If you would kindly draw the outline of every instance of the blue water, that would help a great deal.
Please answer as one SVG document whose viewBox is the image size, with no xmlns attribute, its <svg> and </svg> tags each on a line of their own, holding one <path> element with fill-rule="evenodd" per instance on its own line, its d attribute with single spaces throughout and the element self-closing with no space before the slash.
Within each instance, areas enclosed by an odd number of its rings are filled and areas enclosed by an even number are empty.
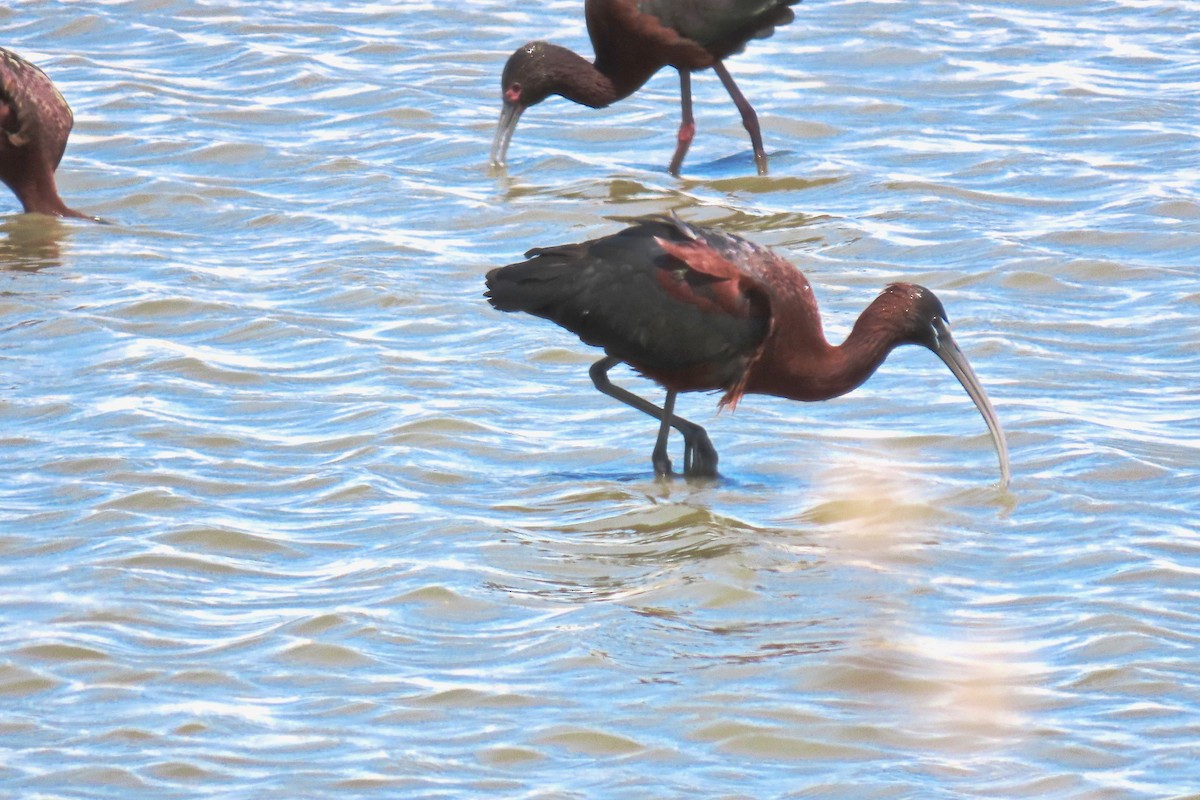
<svg viewBox="0 0 1200 800">
<path fill-rule="evenodd" d="M 0 10 L 6 45 L 44 67 L 71 103 L 77 120 L 58 178 L 68 204 L 113 223 L 104 226 L 21 215 L 12 197 L 0 206 L 0 620 L 0 796 L 51 798 L 547 797 L 1182 798 L 1200 792 L 1200 614 L 1200 201 L 1200 9 L 1192 1 L 949 3 L 804 2 L 794 23 L 728 63 L 763 122 L 771 175 L 757 178 L 739 118 L 711 73 L 694 78 L 698 133 L 680 180 L 665 174 L 678 122 L 677 78 L 668 69 L 630 99 L 598 112 L 554 99 L 525 113 L 501 175 L 485 164 L 499 109 L 499 70 L 514 47 L 541 37 L 590 53 L 578 0 L 513 10 L 509 4 L 125 3 L 18 2 Z M 725 478 L 715 486 L 655 481 L 649 459 L 656 423 L 594 391 L 586 372 L 598 353 L 546 321 L 494 312 L 482 297 L 484 273 L 531 248 L 609 235 L 632 217 L 671 210 L 773 247 L 810 276 L 833 341 L 888 281 L 912 280 L 936 291 L 1008 434 L 1014 482 L 1003 492 L 987 430 L 956 381 L 929 352 L 904 347 L 858 392 L 821 405 L 750 396 L 731 414 L 706 395 L 682 397 L 677 411 L 709 428 Z M 657 401 L 655 386 L 617 369 L 613 378 Z"/>
</svg>

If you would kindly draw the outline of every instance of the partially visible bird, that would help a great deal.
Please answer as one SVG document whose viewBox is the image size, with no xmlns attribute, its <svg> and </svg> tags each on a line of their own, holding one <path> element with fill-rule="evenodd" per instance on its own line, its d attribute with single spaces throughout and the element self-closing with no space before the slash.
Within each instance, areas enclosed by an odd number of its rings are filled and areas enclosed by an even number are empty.
<svg viewBox="0 0 1200 800">
<path fill-rule="evenodd" d="M 72 110 L 51 80 L 41 69 L 9 50 L 0 47 L 0 179 L 16 194 L 26 213 L 39 213 L 65 217 L 92 218 L 67 206 L 59 195 L 54 174 L 61 160 L 73 122 Z"/>
<path fill-rule="evenodd" d="M 515 127 L 524 110 L 555 94 L 594 108 L 603 108 L 632 94 L 665 65 L 675 67 L 680 75 L 682 116 L 677 146 L 668 171 L 677 176 L 695 131 L 690 84 L 691 72 L 712 67 L 732 98 L 750 135 L 758 174 L 767 174 L 767 161 L 757 116 L 722 63 L 724 59 L 741 51 L 750 39 L 770 37 L 776 27 L 790 23 L 794 17 L 791 7 L 801 0 L 585 0 L 585 18 L 595 54 L 594 63 L 563 47 L 540 41 L 530 42 L 513 53 L 503 71 L 501 80 L 503 107 L 490 155 L 491 164 L 502 167 Z"/>
<path fill-rule="evenodd" d="M 716 477 L 718 457 L 703 427 L 673 414 L 678 392 L 722 391 L 721 406 L 734 407 L 745 394 L 765 394 L 803 401 L 825 400 L 847 393 L 862 384 L 898 345 L 920 345 L 932 351 L 947 365 L 975 403 L 991 434 L 999 457 L 1002 487 L 1009 482 L 1007 447 L 997 416 L 966 358 L 953 339 L 943 305 L 930 289 L 907 283 L 892 283 L 862 312 L 845 342 L 835 346 L 826 341 L 812 288 L 802 272 L 767 249 L 720 230 L 690 225 L 674 216 L 644 219 L 616 234 L 577 244 L 529 250 L 526 261 L 491 270 L 486 277 L 488 301 L 500 311 L 522 311 L 554 322 L 578 335 L 584 343 L 604 348 L 606 355 L 590 368 L 596 389 L 661 421 L 652 461 L 656 475 L 672 474 L 666 444 L 672 426 L 685 437 L 685 476 Z M 662 408 L 611 383 L 606 373 L 621 361 L 666 388 L 666 397 Z"/>
</svg>

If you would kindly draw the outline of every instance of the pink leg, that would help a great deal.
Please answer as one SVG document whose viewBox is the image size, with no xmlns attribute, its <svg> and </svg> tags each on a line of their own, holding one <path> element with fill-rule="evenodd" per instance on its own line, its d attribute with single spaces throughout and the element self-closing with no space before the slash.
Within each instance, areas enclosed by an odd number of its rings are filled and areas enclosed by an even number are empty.
<svg viewBox="0 0 1200 800">
<path fill-rule="evenodd" d="M 713 65 L 713 70 L 718 76 L 741 114 L 744 125 L 750 136 L 758 174 L 763 175 L 767 174 L 767 157 L 764 150 L 760 128 L 757 116 L 754 110 L 738 88 L 722 62 L 718 61 Z"/>
<path fill-rule="evenodd" d="M 679 69 L 681 93 L 681 122 L 677 139 L 677 146 L 669 167 L 669 174 L 678 177 L 681 166 L 695 133 L 695 126 L 693 114 L 690 81 L 690 72 L 685 69 Z"/>
</svg>

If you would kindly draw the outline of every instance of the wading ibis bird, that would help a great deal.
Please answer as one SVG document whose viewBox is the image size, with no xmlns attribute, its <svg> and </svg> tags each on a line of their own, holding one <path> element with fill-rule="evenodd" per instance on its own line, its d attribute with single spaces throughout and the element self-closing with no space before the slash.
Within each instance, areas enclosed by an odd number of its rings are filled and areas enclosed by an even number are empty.
<svg viewBox="0 0 1200 800">
<path fill-rule="evenodd" d="M 999 459 L 1002 488 L 1009 482 L 1007 447 L 997 416 L 968 362 L 951 335 L 944 306 L 930 289 L 907 283 L 892 283 L 863 311 L 843 344 L 832 345 L 826 341 L 812 288 L 802 272 L 767 249 L 720 230 L 690 225 L 673 216 L 647 218 L 616 234 L 576 244 L 529 250 L 526 261 L 491 270 L 486 278 L 488 300 L 497 310 L 525 312 L 554 322 L 579 336 L 584 343 L 604 348 L 606 355 L 589 369 L 596 389 L 661 421 L 651 461 L 658 476 L 672 474 L 666 441 L 673 426 L 685 441 L 684 476 L 716 477 L 718 457 L 703 427 L 673 414 L 678 392 L 723 391 L 720 406 L 734 407 L 745 394 L 767 394 L 800 401 L 826 400 L 848 393 L 868 379 L 896 346 L 919 345 L 930 349 L 945 363 L 969 394 L 990 430 Z M 664 387 L 667 394 L 662 408 L 610 382 L 607 372 L 621 361 Z"/>
<path fill-rule="evenodd" d="M 66 206 L 58 193 L 54 174 L 61 160 L 73 122 L 72 110 L 51 80 L 41 69 L 9 50 L 0 47 L 0 179 L 16 194 L 26 213 L 42 213 L 61 217 L 92 218 Z"/>
<path fill-rule="evenodd" d="M 679 71 L 682 115 L 677 147 L 669 167 L 670 174 L 677 175 L 695 131 L 691 95 L 691 72 L 712 67 L 731 97 L 749 134 L 759 175 L 767 172 L 767 159 L 756 114 L 734 82 L 722 60 L 742 50 L 750 38 L 766 38 L 778 27 L 791 22 L 795 18 L 790 7 L 801 0 L 585 0 L 584 8 L 587 27 L 595 54 L 594 64 L 564 47 L 540 41 L 531 42 L 515 51 L 506 64 L 501 78 L 503 107 L 490 155 L 493 166 L 502 166 L 515 128 L 523 111 L 554 94 L 593 108 L 602 108 L 631 95 L 663 67 L 670 65 Z"/>
</svg>

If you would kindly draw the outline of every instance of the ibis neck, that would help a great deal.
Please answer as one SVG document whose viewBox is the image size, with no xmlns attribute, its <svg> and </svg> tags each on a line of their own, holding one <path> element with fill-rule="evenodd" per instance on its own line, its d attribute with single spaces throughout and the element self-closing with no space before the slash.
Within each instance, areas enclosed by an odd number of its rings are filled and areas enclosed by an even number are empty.
<svg viewBox="0 0 1200 800">
<path fill-rule="evenodd" d="M 53 171 L 45 167 L 40 168 L 35 164 L 26 164 L 25 168 L 17 170 L 15 174 L 6 174 L 2 176 L 19 199 L 26 213 L 39 213 L 63 217 L 85 217 L 81 213 L 67 207 L 59 195 Z"/>
<path fill-rule="evenodd" d="M 605 70 L 601 63 L 594 64 L 569 49 L 551 45 L 548 48 L 546 68 L 553 76 L 556 93 L 577 103 L 595 108 L 603 108 L 630 95 L 646 82 L 652 74 L 653 70 L 644 75 L 630 74 L 628 69 L 617 72 Z"/>
<path fill-rule="evenodd" d="M 41 213 L 61 217 L 84 218 L 84 214 L 68 207 L 58 194 L 52 173 L 47 180 L 31 184 L 19 195 L 24 208 L 27 213 Z"/>
<path fill-rule="evenodd" d="M 800 401 L 826 400 L 846 394 L 864 383 L 885 360 L 893 348 L 902 343 L 880 315 L 877 300 L 861 314 L 851 332 L 841 345 L 830 345 L 819 328 L 814 331 L 806 325 L 804 330 L 789 331 L 781 324 L 755 372 L 759 380 L 752 381 L 748 391 L 758 391 Z"/>
</svg>

